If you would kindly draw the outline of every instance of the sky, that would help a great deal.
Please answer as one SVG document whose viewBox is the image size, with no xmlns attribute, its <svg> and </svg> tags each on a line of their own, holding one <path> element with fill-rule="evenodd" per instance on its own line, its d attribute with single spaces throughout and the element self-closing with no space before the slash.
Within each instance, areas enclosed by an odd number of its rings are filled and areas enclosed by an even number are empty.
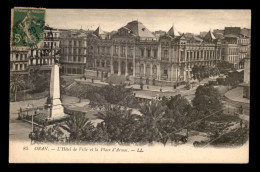
<svg viewBox="0 0 260 172">
<path fill-rule="evenodd" d="M 45 21 L 50 27 L 62 29 L 80 29 L 81 27 L 85 30 L 95 30 L 99 26 L 105 31 L 111 32 L 109 31 L 117 30 L 121 27 L 125 26 L 129 22 L 136 20 L 142 22 L 151 32 L 159 30 L 168 31 L 173 24 L 176 30 L 180 32 L 184 33 L 188 32 L 198 34 L 203 31 L 207 31 L 217 29 L 224 29 L 224 27 L 232 27 L 251 28 L 251 10 L 188 10 L 180 9 L 176 10 L 172 9 L 139 9 L 46 9 L 46 16 Z"/>
</svg>

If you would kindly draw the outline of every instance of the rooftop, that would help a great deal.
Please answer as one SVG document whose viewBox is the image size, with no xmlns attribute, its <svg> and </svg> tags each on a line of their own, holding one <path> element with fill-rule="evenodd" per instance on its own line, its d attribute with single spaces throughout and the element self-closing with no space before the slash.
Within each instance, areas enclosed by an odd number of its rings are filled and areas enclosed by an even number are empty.
<svg viewBox="0 0 260 172">
<path fill-rule="evenodd" d="M 151 34 L 153 33 L 147 29 L 141 22 L 137 21 L 134 21 L 130 22 L 125 26 L 124 27 L 131 30 L 134 35 L 144 38 L 155 38 L 155 35 Z"/>
</svg>

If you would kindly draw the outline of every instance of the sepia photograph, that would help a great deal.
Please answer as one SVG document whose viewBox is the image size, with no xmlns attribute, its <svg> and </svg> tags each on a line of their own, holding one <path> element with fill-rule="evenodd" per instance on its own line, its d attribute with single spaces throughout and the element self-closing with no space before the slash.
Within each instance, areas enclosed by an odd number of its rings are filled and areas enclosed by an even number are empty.
<svg viewBox="0 0 260 172">
<path fill-rule="evenodd" d="M 9 163 L 249 163 L 250 94 L 251 22 L 251 10 L 225 9 L 54 9 L 31 7 L 14 7 L 10 12 L 11 29 L 10 36 L 9 145 Z"/>
</svg>

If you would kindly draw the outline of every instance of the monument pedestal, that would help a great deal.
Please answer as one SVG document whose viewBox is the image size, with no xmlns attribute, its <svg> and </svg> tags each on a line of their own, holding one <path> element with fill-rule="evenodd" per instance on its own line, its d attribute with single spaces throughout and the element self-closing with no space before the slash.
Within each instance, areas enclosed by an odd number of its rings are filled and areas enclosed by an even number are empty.
<svg viewBox="0 0 260 172">
<path fill-rule="evenodd" d="M 58 118 L 56 117 L 61 117 L 65 115 L 64 112 L 64 108 L 61 103 L 60 99 L 56 99 L 52 101 L 54 102 L 53 103 L 50 108 L 51 109 L 50 118 L 51 119 Z"/>
</svg>

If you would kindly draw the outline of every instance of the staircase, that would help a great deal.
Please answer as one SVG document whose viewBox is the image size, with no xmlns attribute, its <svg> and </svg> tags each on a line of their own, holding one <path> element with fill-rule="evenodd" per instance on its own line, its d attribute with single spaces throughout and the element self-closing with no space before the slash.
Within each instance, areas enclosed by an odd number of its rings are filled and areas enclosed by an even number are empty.
<svg viewBox="0 0 260 172">
<path fill-rule="evenodd" d="M 109 83 L 112 82 L 112 84 L 121 85 L 119 84 L 124 84 L 126 80 L 126 76 L 122 75 L 112 74 L 112 75 L 105 79 L 105 82 Z"/>
</svg>

